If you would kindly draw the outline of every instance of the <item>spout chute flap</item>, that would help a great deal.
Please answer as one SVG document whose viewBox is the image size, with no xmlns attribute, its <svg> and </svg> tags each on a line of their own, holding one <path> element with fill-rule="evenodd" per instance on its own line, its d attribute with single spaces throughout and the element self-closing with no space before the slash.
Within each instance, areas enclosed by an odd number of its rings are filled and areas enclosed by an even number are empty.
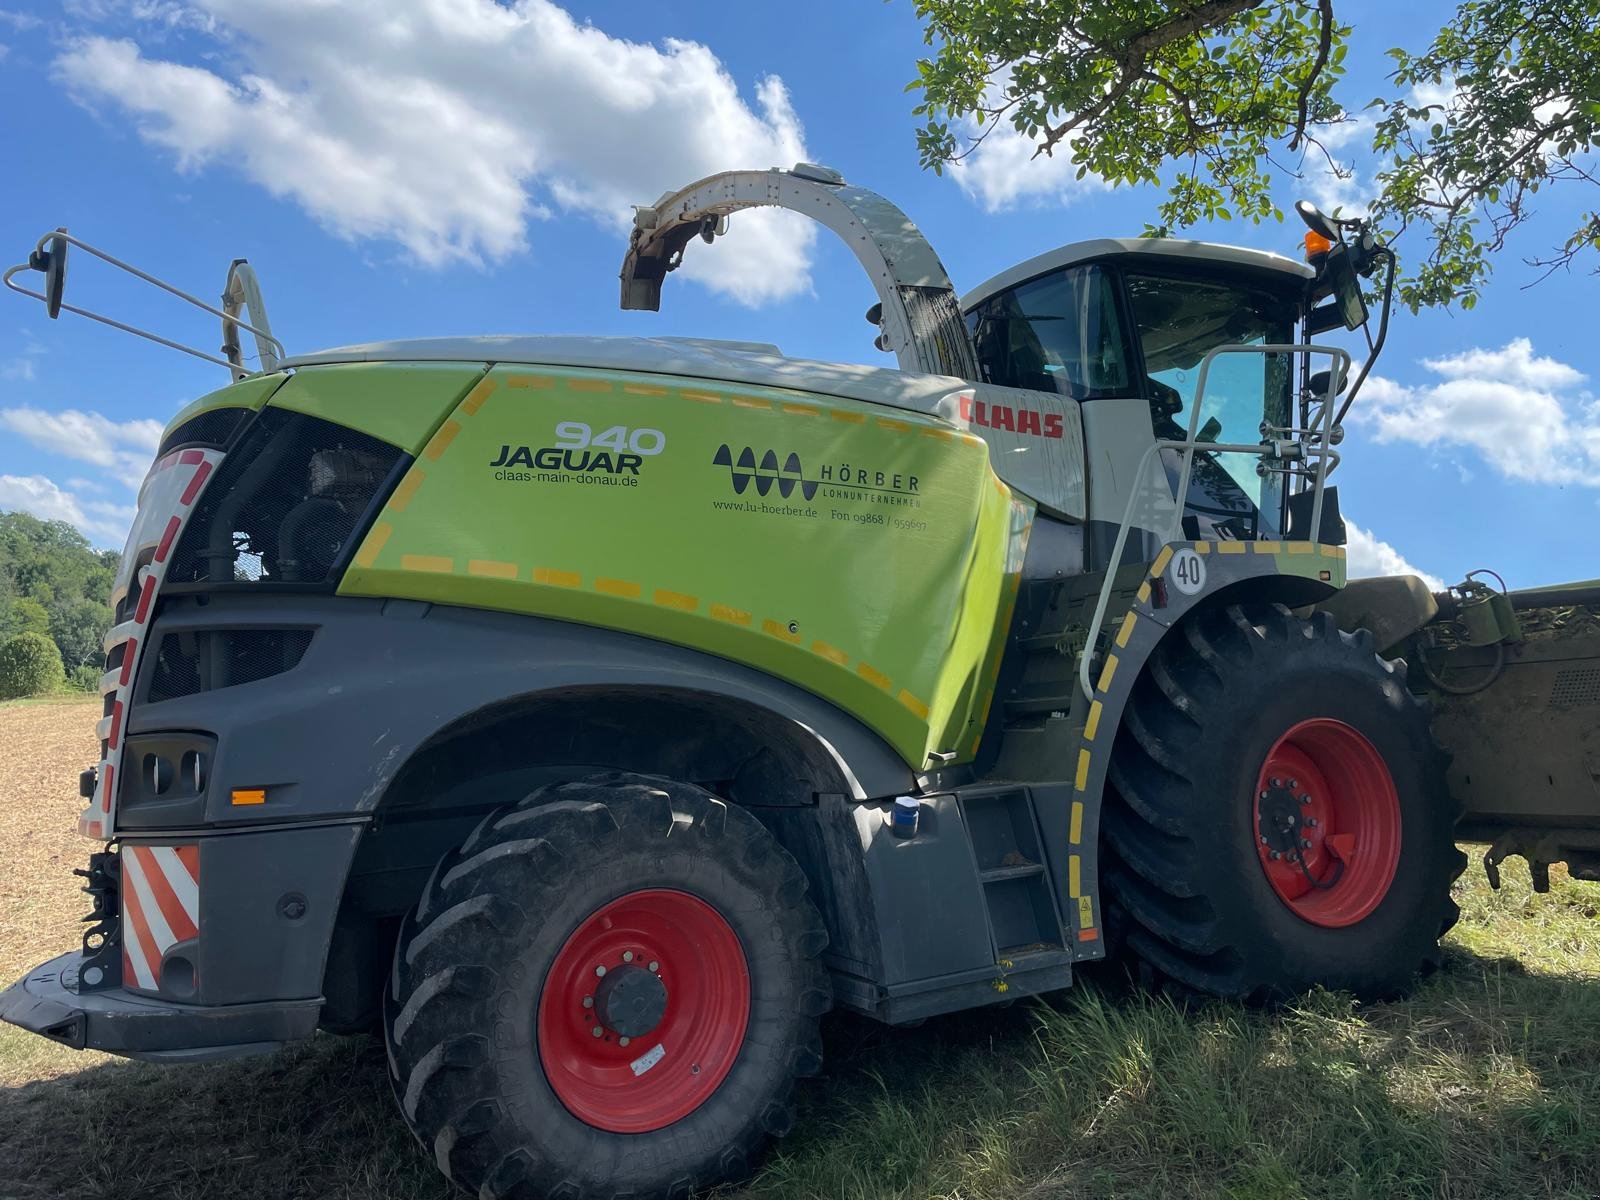
<svg viewBox="0 0 1600 1200">
<path fill-rule="evenodd" d="M 738 171 L 710 176 L 638 210 L 621 274 L 621 307 L 658 311 L 664 277 L 678 266 L 688 245 L 696 235 L 713 242 L 730 214 L 754 207 L 778 207 L 810 217 L 839 235 L 868 273 L 882 304 L 882 344 L 897 355 L 901 369 L 977 379 L 976 360 L 953 287 L 943 266 L 920 230 L 897 206 L 875 192 L 846 185 L 829 170 L 802 163 L 792 170 Z"/>
</svg>

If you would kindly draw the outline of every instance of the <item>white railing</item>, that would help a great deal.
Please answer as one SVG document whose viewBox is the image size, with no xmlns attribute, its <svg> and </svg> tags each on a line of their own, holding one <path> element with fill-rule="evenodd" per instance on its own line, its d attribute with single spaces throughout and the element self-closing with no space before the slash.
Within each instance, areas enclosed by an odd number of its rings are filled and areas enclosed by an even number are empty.
<svg viewBox="0 0 1600 1200">
<path fill-rule="evenodd" d="M 1346 377 L 1351 356 L 1341 348 L 1310 344 L 1269 344 L 1261 345 L 1222 345 L 1209 350 L 1201 361 L 1185 439 L 1155 439 L 1142 455 L 1109 560 L 1079 663 L 1079 683 L 1086 697 L 1093 697 L 1091 664 L 1129 533 L 1134 526 L 1141 499 L 1152 516 L 1147 527 L 1165 544 L 1181 540 L 1183 515 L 1196 450 L 1217 454 L 1237 453 L 1258 456 L 1264 473 L 1277 470 L 1307 478 L 1314 493 L 1310 518 L 1310 540 L 1319 538 L 1326 477 L 1340 456 L 1333 446 L 1333 417 L 1340 381 Z M 1236 354 L 1329 356 L 1330 366 L 1328 387 L 1314 427 L 1261 425 L 1262 441 L 1253 444 L 1200 442 L 1196 433 L 1211 365 L 1219 356 Z M 1179 450 L 1183 457 L 1175 496 L 1169 498 L 1165 470 L 1159 470 L 1159 480 L 1147 488 L 1143 481 L 1162 450 Z M 1297 472 L 1294 463 L 1306 464 Z"/>
</svg>

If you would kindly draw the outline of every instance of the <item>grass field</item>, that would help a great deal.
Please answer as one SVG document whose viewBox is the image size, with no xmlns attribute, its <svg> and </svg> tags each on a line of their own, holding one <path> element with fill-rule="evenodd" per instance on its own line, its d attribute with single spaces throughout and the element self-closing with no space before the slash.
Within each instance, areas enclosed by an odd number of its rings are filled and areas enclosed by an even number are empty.
<svg viewBox="0 0 1600 1200">
<path fill-rule="evenodd" d="M 1317 995 L 1278 1015 L 1216 1005 L 1185 1013 L 1152 999 L 1085 985 L 1051 1005 L 1023 1004 L 896 1031 L 842 1016 L 828 1023 L 828 1077 L 803 1085 L 799 1126 L 742 1196 L 752 1200 L 923 1198 L 1227 1197 L 1233 1200 L 1597 1197 L 1600 1186 L 1600 886 L 1558 878 L 1550 896 L 1533 896 L 1525 870 L 1510 869 L 1505 890 L 1492 894 L 1475 865 L 1458 887 L 1465 918 L 1449 939 L 1446 965 L 1405 1002 L 1358 1009 L 1338 995 Z M 73 1197 L 263 1200 L 299 1196 L 410 1200 L 453 1196 L 402 1126 L 388 1094 L 382 1052 L 368 1039 L 321 1038 L 273 1057 L 204 1067 L 160 1068 L 67 1051 L 11 1030 L 0 1030 L 0 1198 Z M 74 834 L 76 772 L 94 757 L 92 704 L 0 704 L 0 824 L 14 864 L 0 879 L 0 974 L 7 978 L 74 944 L 82 899 L 70 874 L 90 848 Z"/>
</svg>

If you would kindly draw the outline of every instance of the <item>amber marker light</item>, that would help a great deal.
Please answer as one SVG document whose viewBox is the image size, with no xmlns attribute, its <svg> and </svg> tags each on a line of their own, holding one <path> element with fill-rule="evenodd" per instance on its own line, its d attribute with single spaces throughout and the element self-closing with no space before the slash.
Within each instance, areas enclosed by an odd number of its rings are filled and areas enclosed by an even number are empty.
<svg viewBox="0 0 1600 1200">
<path fill-rule="evenodd" d="M 1333 247 L 1333 242 L 1327 237 L 1312 230 L 1308 230 L 1304 236 L 1305 257 L 1308 262 L 1317 261 L 1330 253 Z"/>
<path fill-rule="evenodd" d="M 236 788 L 231 791 L 230 797 L 232 806 L 247 806 L 264 804 L 266 800 L 266 788 Z"/>
</svg>

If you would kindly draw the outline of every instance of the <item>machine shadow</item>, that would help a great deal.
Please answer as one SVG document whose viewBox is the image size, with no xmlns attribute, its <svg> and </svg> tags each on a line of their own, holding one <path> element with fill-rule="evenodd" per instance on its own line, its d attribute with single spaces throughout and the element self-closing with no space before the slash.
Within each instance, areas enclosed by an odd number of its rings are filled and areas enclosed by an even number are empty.
<svg viewBox="0 0 1600 1200">
<path fill-rule="evenodd" d="M 1112 1195 L 1135 1180 L 1152 1195 L 1207 1195 L 1220 1185 L 1317 1189 L 1358 1180 L 1402 1194 L 1429 1175 L 1450 1196 L 1600 1194 L 1600 1131 L 1580 1116 L 1600 1105 L 1600 981 L 1530 974 L 1517 963 L 1451 948 L 1442 967 L 1404 1001 L 1357 1007 L 1344 997 L 1316 994 L 1272 1013 L 1217 1003 L 1180 1004 L 1139 991 L 1106 970 L 1058 996 L 933 1019 L 915 1029 L 894 1029 L 843 1013 L 826 1020 L 826 1075 L 799 1087 L 797 1126 L 743 1193 L 751 1197 L 902 1196 L 945 1190 L 960 1176 L 971 1195 Z M 50 1197 L 129 1200 L 229 1196 L 237 1200 L 319 1196 L 436 1200 L 456 1195 L 396 1113 L 378 1039 L 324 1036 L 271 1057 L 184 1068 L 109 1062 L 0 1093 L 0 1194 L 22 1200 Z"/>
</svg>

